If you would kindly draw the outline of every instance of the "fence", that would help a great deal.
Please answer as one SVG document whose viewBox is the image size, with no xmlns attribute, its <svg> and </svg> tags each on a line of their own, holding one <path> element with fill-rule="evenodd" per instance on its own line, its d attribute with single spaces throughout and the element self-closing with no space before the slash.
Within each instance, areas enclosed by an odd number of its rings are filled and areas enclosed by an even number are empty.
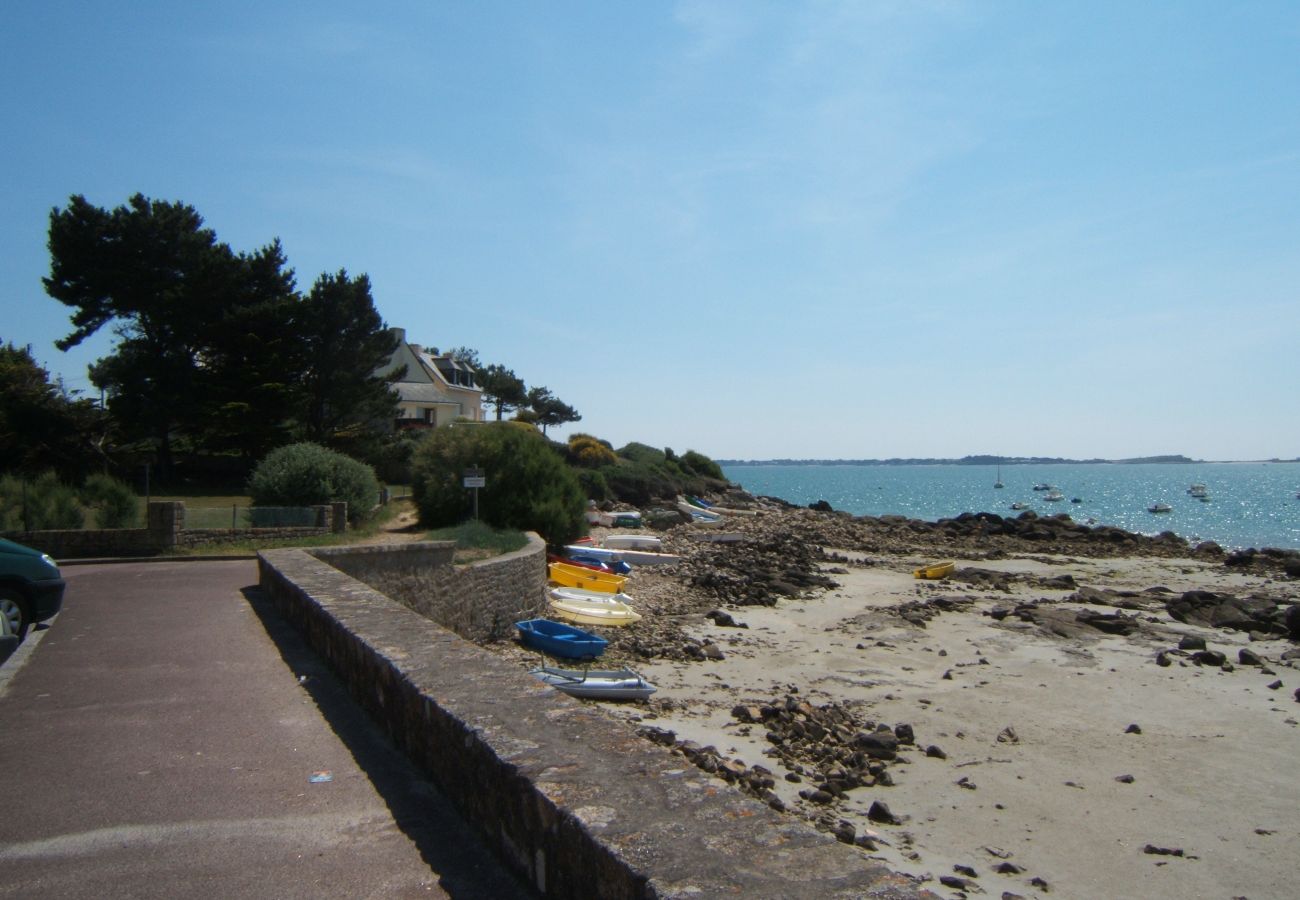
<svg viewBox="0 0 1300 900">
<path fill-rule="evenodd" d="M 192 506 L 186 505 L 186 528 L 191 529 L 225 529 L 326 527 L 325 507 L 275 507 L 242 505 L 218 506 Z"/>
</svg>

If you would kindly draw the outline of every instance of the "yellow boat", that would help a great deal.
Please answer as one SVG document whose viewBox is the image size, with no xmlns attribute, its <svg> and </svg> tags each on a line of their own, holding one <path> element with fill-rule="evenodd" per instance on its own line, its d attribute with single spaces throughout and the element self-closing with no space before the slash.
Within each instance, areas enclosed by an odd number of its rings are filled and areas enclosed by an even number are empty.
<svg viewBox="0 0 1300 900">
<path fill-rule="evenodd" d="M 549 608 L 553 615 L 577 624 L 586 625 L 627 626 L 639 620 L 643 617 L 622 599 L 631 599 L 622 594 L 612 595 L 572 588 L 555 588 L 550 591 Z"/>
<path fill-rule="evenodd" d="M 914 570 L 914 577 L 918 579 L 942 579 L 952 574 L 955 569 L 955 562 L 951 561 L 945 561 L 926 565 Z"/>
<path fill-rule="evenodd" d="M 551 563 L 548 567 L 549 580 L 558 585 L 608 593 L 617 593 L 621 591 L 626 581 L 626 577 L 562 563 Z"/>
</svg>

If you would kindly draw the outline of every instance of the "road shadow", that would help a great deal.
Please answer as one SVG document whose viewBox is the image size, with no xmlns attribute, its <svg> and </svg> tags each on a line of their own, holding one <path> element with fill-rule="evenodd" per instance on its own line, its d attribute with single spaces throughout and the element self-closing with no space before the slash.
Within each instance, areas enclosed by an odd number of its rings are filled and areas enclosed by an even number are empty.
<svg viewBox="0 0 1300 900">
<path fill-rule="evenodd" d="M 414 844 L 448 896 L 461 900 L 534 900 L 540 896 L 512 872 L 490 849 L 478 840 L 477 832 L 459 816 L 452 804 L 360 709 L 325 661 L 310 648 L 296 629 L 283 617 L 255 584 L 241 590 L 286 664 L 316 704 L 321 713 L 388 806 L 395 822 Z"/>
</svg>

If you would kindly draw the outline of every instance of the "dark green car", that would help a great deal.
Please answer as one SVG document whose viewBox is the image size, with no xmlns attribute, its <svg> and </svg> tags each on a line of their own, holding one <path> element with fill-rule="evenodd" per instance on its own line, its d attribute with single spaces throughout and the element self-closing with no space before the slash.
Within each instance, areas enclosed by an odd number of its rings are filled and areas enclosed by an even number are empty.
<svg viewBox="0 0 1300 900">
<path fill-rule="evenodd" d="M 31 625 L 51 618 L 61 609 L 65 586 L 56 563 L 48 554 L 5 539 L 0 539 L 0 615 L 7 619 L 12 633 L 22 641 Z"/>
</svg>

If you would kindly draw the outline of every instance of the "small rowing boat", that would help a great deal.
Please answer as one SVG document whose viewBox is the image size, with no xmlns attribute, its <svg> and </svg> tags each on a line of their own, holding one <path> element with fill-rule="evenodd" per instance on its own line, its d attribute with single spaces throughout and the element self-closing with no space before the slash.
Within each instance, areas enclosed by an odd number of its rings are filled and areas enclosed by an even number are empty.
<svg viewBox="0 0 1300 900">
<path fill-rule="evenodd" d="M 608 594 L 572 588 L 558 587 L 549 590 L 549 608 L 555 616 L 580 625 L 606 625 L 620 627 L 632 624 L 642 618 L 627 601 L 632 599 L 624 594 Z"/>
<path fill-rule="evenodd" d="M 608 593 L 617 593 L 621 591 L 627 579 L 623 576 L 560 562 L 548 564 L 549 580 L 558 585 Z"/>
<path fill-rule="evenodd" d="M 645 551 L 623 550 L 624 561 L 634 565 L 664 565 L 675 564 L 681 561 L 681 557 L 675 554 L 659 553 Z"/>
<path fill-rule="evenodd" d="M 536 618 L 515 623 L 521 642 L 526 646 L 557 658 L 576 660 L 588 660 L 597 658 L 604 652 L 608 643 L 605 639 L 570 625 L 541 618 Z"/>
<path fill-rule="evenodd" d="M 955 562 L 951 561 L 946 561 L 929 564 L 916 569 L 913 572 L 915 578 L 920 579 L 942 579 L 952 574 L 955 569 Z"/>
<path fill-rule="evenodd" d="M 655 535 L 639 534 L 612 534 L 605 537 L 602 543 L 602 547 L 614 550 L 638 550 L 658 552 L 662 550 L 662 540 Z"/>
<path fill-rule="evenodd" d="M 530 671 L 531 675 L 565 693 L 580 698 L 617 701 L 645 700 L 657 689 L 632 669 L 604 670 L 582 670 L 541 667 Z"/>
</svg>

